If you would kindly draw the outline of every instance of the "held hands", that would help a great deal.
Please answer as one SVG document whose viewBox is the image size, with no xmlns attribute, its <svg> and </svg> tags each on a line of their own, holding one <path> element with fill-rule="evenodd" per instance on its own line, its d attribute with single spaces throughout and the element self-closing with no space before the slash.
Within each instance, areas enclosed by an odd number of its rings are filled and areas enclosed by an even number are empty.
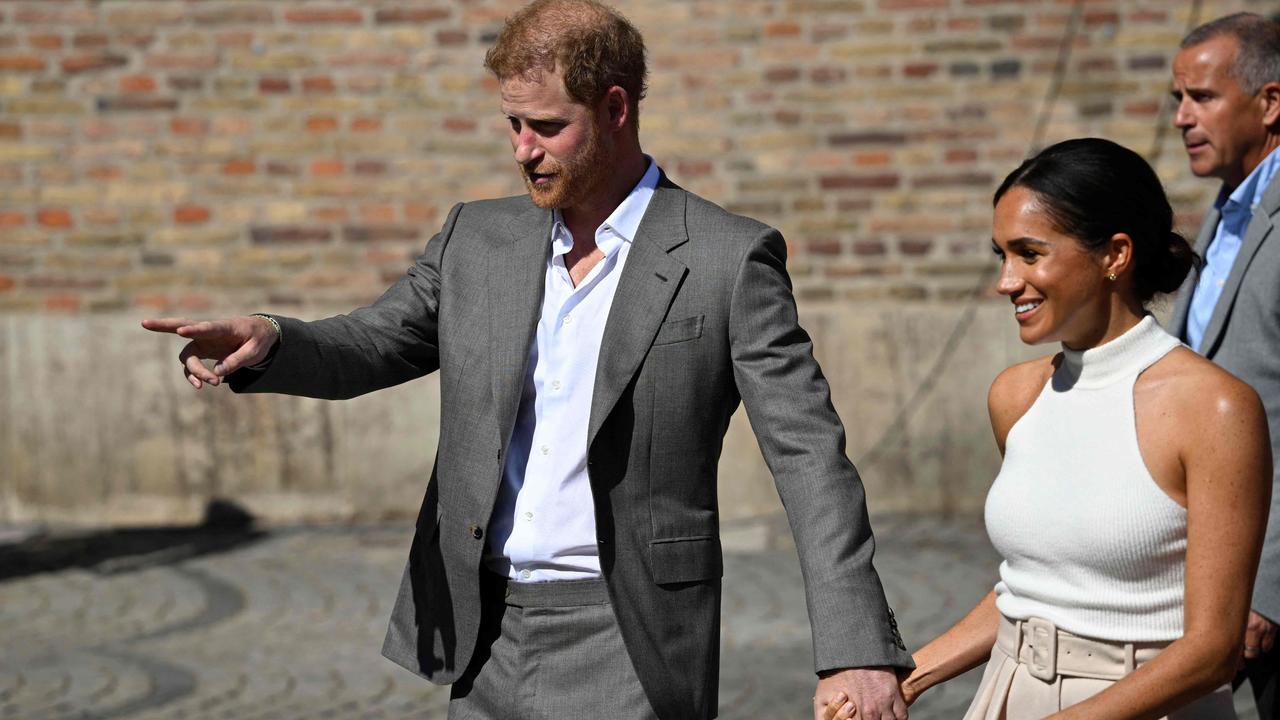
<svg viewBox="0 0 1280 720">
<path fill-rule="evenodd" d="M 1270 652 L 1274 646 L 1277 630 L 1277 626 L 1265 617 L 1251 610 L 1246 625 L 1244 642 L 1242 654 L 1244 659 L 1251 660 Z"/>
<path fill-rule="evenodd" d="M 901 693 L 897 676 L 892 667 L 870 667 L 846 669 L 822 674 L 817 686 L 814 699 L 814 720 L 847 720 L 855 717 L 861 720 L 907 720 L 907 704 Z"/>
<path fill-rule="evenodd" d="M 260 316 L 241 316 L 222 320 L 197 322 L 184 318 L 164 318 L 143 320 L 141 325 L 150 331 L 173 333 L 191 340 L 178 355 L 187 379 L 197 391 L 205 384 L 219 385 L 222 379 L 238 369 L 260 363 L 280 338 L 270 321 Z M 211 370 L 201 360 L 210 359 L 216 361 Z"/>
</svg>

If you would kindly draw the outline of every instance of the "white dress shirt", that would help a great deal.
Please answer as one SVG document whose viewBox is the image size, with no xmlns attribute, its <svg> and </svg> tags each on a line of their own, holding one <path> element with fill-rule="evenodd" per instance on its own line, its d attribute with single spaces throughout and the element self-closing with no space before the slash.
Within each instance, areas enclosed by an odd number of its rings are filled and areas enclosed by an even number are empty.
<svg viewBox="0 0 1280 720">
<path fill-rule="evenodd" d="M 658 182 L 659 171 L 650 158 L 646 173 L 632 191 L 595 232 L 595 243 L 604 256 L 575 288 L 563 259 L 573 246 L 573 238 L 558 209 L 553 211 L 552 250 L 545 272 L 543 301 L 496 506 L 490 522 L 485 562 L 489 568 L 518 582 L 590 579 L 601 577 L 592 493 L 587 472 L 587 430 L 602 336 L 618 282 L 631 245 Z"/>
</svg>

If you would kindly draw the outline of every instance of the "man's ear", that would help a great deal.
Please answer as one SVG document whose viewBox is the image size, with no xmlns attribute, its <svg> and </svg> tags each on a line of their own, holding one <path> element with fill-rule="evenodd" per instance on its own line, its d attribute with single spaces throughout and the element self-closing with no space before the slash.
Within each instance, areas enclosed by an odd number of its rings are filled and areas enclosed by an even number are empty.
<svg viewBox="0 0 1280 720">
<path fill-rule="evenodd" d="M 1263 85 L 1257 94 L 1263 105 L 1263 117 L 1264 125 L 1270 129 L 1276 129 L 1280 122 L 1280 83 L 1270 82 Z"/>
<path fill-rule="evenodd" d="M 614 85 L 607 90 L 598 107 L 601 120 L 608 131 L 613 132 L 621 131 L 631 120 L 631 110 L 628 93 L 624 88 Z"/>
</svg>

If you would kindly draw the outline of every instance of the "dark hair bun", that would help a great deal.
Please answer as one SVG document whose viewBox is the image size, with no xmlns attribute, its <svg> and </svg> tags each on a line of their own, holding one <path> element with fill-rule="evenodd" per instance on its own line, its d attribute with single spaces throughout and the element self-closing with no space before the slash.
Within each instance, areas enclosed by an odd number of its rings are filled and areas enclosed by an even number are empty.
<svg viewBox="0 0 1280 720">
<path fill-rule="evenodd" d="M 1198 265 L 1199 259 L 1189 242 L 1179 233 L 1171 231 L 1164 247 L 1154 243 L 1135 256 L 1134 281 L 1135 289 L 1140 297 L 1148 298 L 1158 293 L 1171 293 L 1179 289 L 1192 268 Z"/>
</svg>

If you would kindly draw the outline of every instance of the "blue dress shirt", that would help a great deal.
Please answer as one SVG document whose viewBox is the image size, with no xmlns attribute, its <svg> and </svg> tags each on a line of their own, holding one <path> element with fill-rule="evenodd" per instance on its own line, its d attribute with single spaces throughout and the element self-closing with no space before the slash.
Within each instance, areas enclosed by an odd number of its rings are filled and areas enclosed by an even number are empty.
<svg viewBox="0 0 1280 720">
<path fill-rule="evenodd" d="M 1206 252 L 1204 266 L 1201 270 L 1188 310 L 1185 338 L 1191 347 L 1200 351 L 1205 332 L 1240 249 L 1253 212 L 1280 166 L 1280 155 L 1273 149 L 1236 189 L 1226 196 L 1221 191 L 1215 205 L 1221 214 L 1215 235 Z"/>
</svg>

